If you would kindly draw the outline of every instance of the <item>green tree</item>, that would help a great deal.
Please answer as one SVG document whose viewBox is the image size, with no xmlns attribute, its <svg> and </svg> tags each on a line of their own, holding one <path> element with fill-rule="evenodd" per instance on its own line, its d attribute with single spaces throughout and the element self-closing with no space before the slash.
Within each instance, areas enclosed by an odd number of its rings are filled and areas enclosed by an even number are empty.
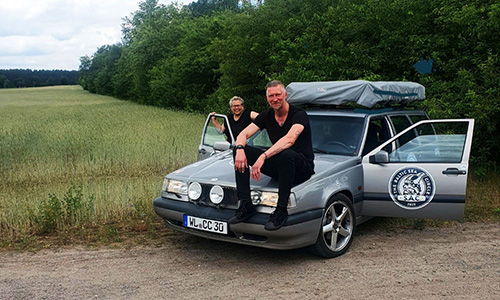
<svg viewBox="0 0 500 300">
<path fill-rule="evenodd" d="M 26 86 L 25 82 L 23 78 L 16 78 L 13 82 L 15 87 L 19 88 L 23 87 L 27 87 Z"/>
<path fill-rule="evenodd" d="M 0 88 L 5 88 L 9 87 L 10 83 L 6 76 L 2 74 L 1 76 L 0 74 Z"/>
<path fill-rule="evenodd" d="M 92 58 L 86 55 L 87 56 L 84 56 L 80 57 L 79 76 L 79 83 L 85 90 L 92 91 L 90 90 L 94 88 L 92 86 L 91 88 L 92 80 L 92 74 L 90 73 L 90 69 L 92 62 Z"/>
<path fill-rule="evenodd" d="M 122 48 L 122 52 L 120 56 L 117 60 L 115 66 L 115 72 L 112 77 L 113 95 L 121 99 L 129 99 L 133 100 L 139 98 L 135 93 L 134 84 L 133 80 L 134 76 L 132 60 L 131 56 L 132 56 L 130 49 L 125 46 Z"/>
<path fill-rule="evenodd" d="M 166 6 L 162 5 L 158 5 L 158 1 L 152 0 L 148 0 L 140 3 L 140 10 L 136 12 L 123 26 L 125 44 L 128 48 L 127 55 L 130 59 L 126 67 L 130 75 L 129 79 L 132 81 L 133 89 L 133 93 L 140 103 L 149 104 L 153 104 L 150 97 L 151 93 L 149 83 L 152 79 L 150 74 L 153 68 L 158 65 L 160 61 L 167 57 L 174 51 L 179 39 L 178 33 L 175 29 L 177 24 L 181 19 L 181 14 L 177 8 L 172 5 Z"/>
<path fill-rule="evenodd" d="M 59 80 L 59 83 L 62 85 L 68 85 L 69 83 L 69 79 L 65 76 L 61 76 Z"/>
<path fill-rule="evenodd" d="M 235 0 L 200 0 L 191 3 L 187 6 L 193 15 L 198 17 L 201 16 L 207 16 L 217 12 L 228 10 L 237 11 L 239 10 L 239 2 L 241 1 Z"/>
<path fill-rule="evenodd" d="M 40 77 L 39 77 L 35 75 L 33 75 L 31 80 L 31 84 L 33 87 L 37 87 L 40 86 L 40 81 L 41 81 Z M 69 83 L 69 78 L 68 81 Z M 66 78 L 67 80 L 67 77 Z"/>
<path fill-rule="evenodd" d="M 182 23 L 175 31 L 181 37 L 178 41 L 178 45 L 171 51 L 172 55 L 162 60 L 157 67 L 154 67 L 151 72 L 152 79 L 150 82 L 152 99 L 156 105 L 160 105 L 166 107 L 196 111 L 205 111 L 207 103 L 206 100 L 208 95 L 212 94 L 218 87 L 218 75 L 217 70 L 219 66 L 219 61 L 214 55 L 210 46 L 213 40 L 217 37 L 219 24 L 218 18 L 200 17 Z"/>
</svg>

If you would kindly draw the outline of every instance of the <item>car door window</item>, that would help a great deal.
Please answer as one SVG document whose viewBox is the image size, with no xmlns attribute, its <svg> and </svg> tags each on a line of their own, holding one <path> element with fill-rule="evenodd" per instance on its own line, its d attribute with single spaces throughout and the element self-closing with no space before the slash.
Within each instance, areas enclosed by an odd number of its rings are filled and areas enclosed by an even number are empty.
<svg viewBox="0 0 500 300">
<path fill-rule="evenodd" d="M 203 145 L 213 147 L 215 142 L 222 141 L 227 141 L 228 139 L 227 137 L 221 129 L 221 128 L 214 124 L 214 121 L 221 125 L 223 124 L 226 128 L 228 126 L 227 125 L 224 118 L 216 116 L 213 121 L 209 117 L 209 121 L 207 121 L 206 129 L 204 133 L 202 143 Z"/>
<path fill-rule="evenodd" d="M 413 130 L 407 132 L 397 139 L 397 147 L 389 153 L 389 158 L 390 162 L 399 162 L 448 163 L 459 163 L 462 158 L 468 123 L 464 122 L 456 122 L 454 123 L 436 123 L 438 124 L 429 123 L 421 124 L 414 129 L 422 135 L 416 136 Z"/>
</svg>

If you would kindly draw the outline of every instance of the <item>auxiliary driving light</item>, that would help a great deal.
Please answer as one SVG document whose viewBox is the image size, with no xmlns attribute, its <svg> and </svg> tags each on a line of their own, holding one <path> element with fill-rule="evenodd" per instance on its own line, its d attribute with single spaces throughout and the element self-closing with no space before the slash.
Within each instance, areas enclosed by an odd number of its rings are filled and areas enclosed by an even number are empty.
<svg viewBox="0 0 500 300">
<path fill-rule="evenodd" d="M 224 193 L 223 188 L 218 185 L 216 185 L 211 188 L 209 196 L 212 203 L 216 204 L 220 204 L 222 201 L 224 197 Z"/>
<path fill-rule="evenodd" d="M 198 200 L 200 197 L 202 193 L 202 189 L 201 185 L 198 182 L 194 182 L 190 184 L 188 190 L 188 195 L 191 200 Z"/>
</svg>

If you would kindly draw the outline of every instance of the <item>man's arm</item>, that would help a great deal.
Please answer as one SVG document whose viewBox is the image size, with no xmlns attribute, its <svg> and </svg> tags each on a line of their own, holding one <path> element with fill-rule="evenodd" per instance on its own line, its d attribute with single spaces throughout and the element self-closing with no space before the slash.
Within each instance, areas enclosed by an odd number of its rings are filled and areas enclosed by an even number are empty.
<svg viewBox="0 0 500 300">
<path fill-rule="evenodd" d="M 237 137 L 236 140 L 235 145 L 241 145 L 245 146 L 247 142 L 247 138 L 248 139 L 254 135 L 255 133 L 259 131 L 259 127 L 256 124 L 252 123 L 251 123 L 242 131 L 240 133 Z"/>
<path fill-rule="evenodd" d="M 290 148 L 296 141 L 297 139 L 304 129 L 304 126 L 301 124 L 293 124 L 288 133 L 280 139 L 271 147 L 267 150 L 265 152 L 265 156 L 268 156 L 265 158 L 269 158 L 281 152 L 286 149 Z"/>
<path fill-rule="evenodd" d="M 235 145 L 237 146 L 239 145 L 246 146 L 247 140 L 253 136 L 259 130 L 259 126 L 255 125 L 254 123 L 250 123 L 238 136 L 236 139 Z M 236 149 L 236 155 L 234 158 L 234 169 L 239 171 L 243 173 L 248 165 L 247 158 L 243 149 Z"/>
<path fill-rule="evenodd" d="M 252 167 L 251 174 L 252 178 L 256 181 L 260 179 L 261 175 L 261 171 L 260 170 L 266 159 L 278 154 L 284 150 L 289 148 L 295 143 L 297 139 L 304 129 L 304 126 L 301 124 L 293 124 L 288 133 L 280 139 L 271 147 L 262 154 L 257 160 Z"/>
<path fill-rule="evenodd" d="M 254 111 L 252 111 L 251 110 L 250 115 L 251 120 L 253 120 L 260 114 Z"/>
<path fill-rule="evenodd" d="M 247 140 L 248 138 L 252 137 L 255 133 L 259 131 L 259 127 L 255 124 L 251 123 L 239 134 L 236 140 L 235 145 L 237 146 L 239 145 L 246 146 Z M 243 173 L 246 167 L 248 166 L 246 157 L 245 153 L 243 149 L 237 149 L 235 158 L 234 163 L 235 170 L 237 170 L 242 173 Z"/>
</svg>

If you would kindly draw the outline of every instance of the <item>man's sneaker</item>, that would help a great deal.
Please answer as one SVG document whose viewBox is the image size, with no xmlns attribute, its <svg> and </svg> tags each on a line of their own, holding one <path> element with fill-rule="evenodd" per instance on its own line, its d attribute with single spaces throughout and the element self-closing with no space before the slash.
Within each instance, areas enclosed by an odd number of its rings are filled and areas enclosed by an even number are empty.
<svg viewBox="0 0 500 300">
<path fill-rule="evenodd" d="M 277 230 L 283 226 L 286 222 L 288 218 L 288 213 L 286 208 L 283 208 L 277 207 L 273 213 L 271 215 L 269 220 L 270 221 L 265 224 L 265 230 L 272 231 Z"/>
<path fill-rule="evenodd" d="M 243 222 L 247 220 L 256 214 L 256 211 L 253 205 L 254 204 L 248 203 L 250 204 L 246 205 L 243 203 L 241 203 L 239 208 L 236 210 L 235 215 L 228 220 L 229 225 L 230 224 L 235 224 Z"/>
</svg>

